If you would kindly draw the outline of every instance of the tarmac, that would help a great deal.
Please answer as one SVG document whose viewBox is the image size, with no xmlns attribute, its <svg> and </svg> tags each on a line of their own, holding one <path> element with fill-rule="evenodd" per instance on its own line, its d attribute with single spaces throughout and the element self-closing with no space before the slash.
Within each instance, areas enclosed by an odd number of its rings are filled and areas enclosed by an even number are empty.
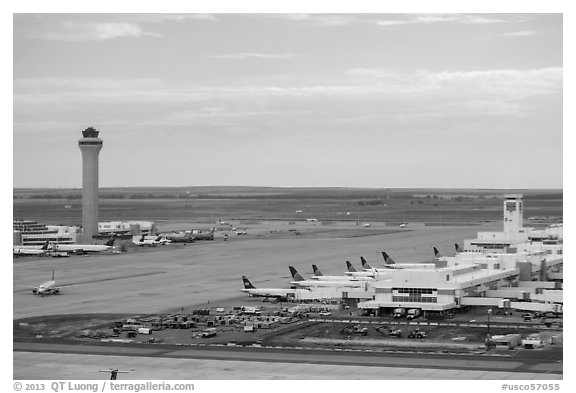
<svg viewBox="0 0 576 393">
<path fill-rule="evenodd" d="M 360 269 L 359 256 L 363 255 L 372 265 L 381 266 L 383 262 L 380 252 L 387 251 L 399 264 L 433 260 L 432 246 L 437 246 L 441 251 L 451 255 L 454 249 L 453 243 L 476 236 L 477 231 L 495 229 L 498 224 L 489 226 L 451 227 L 424 227 L 388 234 L 371 234 L 371 229 L 358 228 L 358 237 L 331 237 L 329 228 L 316 237 L 273 238 L 244 236 L 224 241 L 220 237 L 213 241 L 201 241 L 188 245 L 169 245 L 120 254 L 108 254 L 59 258 L 15 258 L 13 265 L 13 319 L 44 315 L 103 313 L 123 313 L 132 314 L 158 312 L 244 296 L 240 291 L 242 284 L 241 275 L 247 275 L 255 286 L 288 288 L 290 279 L 288 266 L 293 265 L 306 276 L 311 274 L 311 264 L 317 264 L 324 274 L 341 274 L 345 269 L 345 261 L 349 260 Z M 63 294 L 42 297 L 34 296 L 30 289 L 50 279 L 53 271 Z"/>
<path fill-rule="evenodd" d="M 135 370 L 127 374 L 121 374 L 119 378 L 129 380 L 495 380 L 562 380 L 562 374 L 547 374 L 539 372 L 517 372 L 510 370 L 497 371 L 427 368 L 417 368 L 409 366 L 391 367 L 333 364 L 315 364 L 313 359 L 300 363 L 266 362 L 223 360 L 171 358 L 128 356 L 61 354 L 29 352 L 14 352 L 14 380 L 92 380 L 109 378 L 109 374 L 98 371 L 113 368 L 124 370 Z"/>
</svg>

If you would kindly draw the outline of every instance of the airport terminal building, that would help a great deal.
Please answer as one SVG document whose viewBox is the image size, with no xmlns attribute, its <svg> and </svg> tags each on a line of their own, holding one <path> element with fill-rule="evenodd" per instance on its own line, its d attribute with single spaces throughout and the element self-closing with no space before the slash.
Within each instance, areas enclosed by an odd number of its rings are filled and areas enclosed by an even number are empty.
<svg viewBox="0 0 576 393">
<path fill-rule="evenodd" d="M 373 299 L 359 303 L 358 307 L 367 312 L 380 315 L 390 313 L 396 308 L 419 309 L 428 314 L 440 314 L 476 305 L 529 310 L 561 312 L 563 302 L 562 284 L 563 274 L 563 234 L 561 225 L 555 225 L 543 230 L 522 227 L 522 197 L 518 195 L 506 195 L 504 202 L 504 232 L 479 233 L 477 239 L 465 241 L 465 251 L 450 257 L 440 257 L 437 261 L 437 269 L 412 269 L 392 270 L 390 280 L 376 282 Z"/>
<path fill-rule="evenodd" d="M 45 241 L 61 244 L 71 244 L 75 243 L 78 234 L 80 230 L 78 226 L 67 226 L 45 225 L 35 221 L 25 220 L 13 220 L 13 245 L 22 246 L 41 246 L 47 242 Z"/>
</svg>

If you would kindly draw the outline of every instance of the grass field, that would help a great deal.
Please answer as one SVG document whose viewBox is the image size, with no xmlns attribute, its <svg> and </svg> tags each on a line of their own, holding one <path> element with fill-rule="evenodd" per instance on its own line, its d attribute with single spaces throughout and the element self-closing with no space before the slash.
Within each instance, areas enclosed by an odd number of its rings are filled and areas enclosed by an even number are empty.
<svg viewBox="0 0 576 393">
<path fill-rule="evenodd" d="M 391 224 L 403 222 L 422 222 L 434 225 L 451 224 L 472 224 L 485 221 L 498 221 L 502 219 L 502 198 L 505 193 L 518 192 L 524 194 L 525 206 L 524 218 L 535 216 L 562 217 L 563 190 L 452 190 L 416 189 L 412 190 L 360 189 L 343 189 L 337 188 L 311 189 L 260 188 L 234 187 L 193 188 L 187 193 L 180 189 L 101 189 L 100 194 L 100 221 L 133 220 L 149 220 L 157 222 L 177 222 L 216 223 L 218 218 L 225 220 L 302 220 L 313 217 L 325 225 L 338 221 L 361 222 L 385 222 Z M 13 218 L 35 220 L 47 224 L 81 225 L 81 201 L 78 190 L 28 190 L 14 189 Z"/>
</svg>

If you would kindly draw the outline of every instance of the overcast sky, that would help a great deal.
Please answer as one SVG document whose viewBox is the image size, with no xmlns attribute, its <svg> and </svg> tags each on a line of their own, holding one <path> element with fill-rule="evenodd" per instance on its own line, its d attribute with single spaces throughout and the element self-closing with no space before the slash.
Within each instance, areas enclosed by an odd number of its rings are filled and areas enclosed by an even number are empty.
<svg viewBox="0 0 576 393">
<path fill-rule="evenodd" d="M 556 14 L 82 14 L 18 14 L 14 16 L 14 98 L 13 169 L 15 187 L 81 187 L 81 155 L 76 143 L 84 128 L 95 125 L 105 143 L 100 155 L 100 185 L 104 187 L 226 185 L 283 186 L 534 188 L 562 188 L 562 15 Z"/>
</svg>

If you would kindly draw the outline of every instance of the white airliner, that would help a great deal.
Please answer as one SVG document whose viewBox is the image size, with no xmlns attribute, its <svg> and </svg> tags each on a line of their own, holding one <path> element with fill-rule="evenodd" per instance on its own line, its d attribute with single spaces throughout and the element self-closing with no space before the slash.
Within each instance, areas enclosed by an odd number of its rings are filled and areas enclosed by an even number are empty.
<svg viewBox="0 0 576 393">
<path fill-rule="evenodd" d="M 147 238 L 147 236 L 146 235 L 142 235 L 139 239 L 133 238 L 133 243 L 139 246 L 144 247 L 144 246 L 155 247 L 161 244 L 166 244 L 171 241 L 169 241 L 161 236 L 159 236 L 152 238 Z"/>
<path fill-rule="evenodd" d="M 411 263 L 407 264 L 405 263 L 401 264 L 397 264 L 386 252 L 381 252 L 385 262 L 385 267 L 389 269 L 432 269 L 436 268 L 436 264 L 432 263 Z"/>
<path fill-rule="evenodd" d="M 41 284 L 37 287 L 33 288 L 32 292 L 34 295 L 38 295 L 43 296 L 49 294 L 60 294 L 60 288 L 55 286 L 55 275 L 53 270 L 52 279 L 49 281 L 45 282 Z"/>
<path fill-rule="evenodd" d="M 99 245 L 91 244 L 93 245 L 83 244 L 51 244 L 51 250 L 55 252 L 68 252 L 78 254 L 83 254 L 99 252 L 111 251 L 115 240 L 115 236 L 113 236 L 103 245 Z"/>
<path fill-rule="evenodd" d="M 351 263 L 350 261 L 346 261 L 347 267 L 348 270 L 343 274 L 357 278 L 364 277 L 369 277 L 373 278 L 377 275 L 375 271 L 357 271 Z"/>
<path fill-rule="evenodd" d="M 296 287 L 304 288 L 319 287 L 349 287 L 353 288 L 364 287 L 368 284 L 366 281 L 353 279 L 343 277 L 341 281 L 333 280 L 328 280 L 324 281 L 318 280 L 306 280 L 293 266 L 289 266 L 290 271 L 293 279 L 290 284 Z"/>
<path fill-rule="evenodd" d="M 46 255 L 48 251 L 49 246 L 49 242 L 47 240 L 44 245 L 40 247 L 36 246 L 13 246 L 13 256 L 37 256 Z"/>
<path fill-rule="evenodd" d="M 257 288 L 250 282 L 246 276 L 242 276 L 244 287 L 241 291 L 250 295 L 250 296 L 283 299 L 287 299 L 291 295 L 293 297 L 297 290 L 295 289 L 266 288 Z"/>
<path fill-rule="evenodd" d="M 310 277 L 315 280 L 322 281 L 344 281 L 348 280 L 349 281 L 353 280 L 364 281 L 372 281 L 375 279 L 371 276 L 365 276 L 353 277 L 348 275 L 344 275 L 328 276 L 323 275 L 316 265 L 312 265 L 314 275 Z"/>
</svg>

